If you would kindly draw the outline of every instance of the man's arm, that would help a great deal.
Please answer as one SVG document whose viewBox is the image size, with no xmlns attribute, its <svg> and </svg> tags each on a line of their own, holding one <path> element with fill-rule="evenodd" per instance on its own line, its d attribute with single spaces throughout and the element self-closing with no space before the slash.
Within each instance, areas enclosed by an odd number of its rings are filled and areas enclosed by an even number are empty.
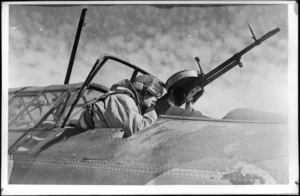
<svg viewBox="0 0 300 196">
<path fill-rule="evenodd" d="M 199 111 L 195 110 L 185 109 L 179 107 L 167 100 L 169 99 L 168 95 L 165 95 L 165 96 L 158 100 L 156 103 L 155 109 L 158 115 L 167 115 L 180 116 L 184 116 L 197 117 L 210 118 L 206 116 L 205 116 Z"/>
<path fill-rule="evenodd" d="M 105 102 L 106 111 L 104 115 L 109 127 L 118 127 L 123 128 L 125 133 L 124 137 L 128 137 L 135 133 L 152 124 L 157 121 L 157 116 L 155 110 L 148 111 L 143 115 L 141 115 L 138 107 L 132 98 L 126 95 L 120 94 L 116 94 L 118 95 L 113 95 L 108 98 Z"/>
</svg>

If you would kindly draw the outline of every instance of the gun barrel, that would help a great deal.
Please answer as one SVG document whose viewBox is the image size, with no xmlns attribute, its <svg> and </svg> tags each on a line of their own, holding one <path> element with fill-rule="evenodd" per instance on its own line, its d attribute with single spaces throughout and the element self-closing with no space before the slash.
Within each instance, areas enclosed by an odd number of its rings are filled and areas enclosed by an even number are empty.
<svg viewBox="0 0 300 196">
<path fill-rule="evenodd" d="M 253 48 L 272 36 L 279 32 L 281 30 L 278 28 L 275 29 L 269 32 L 241 51 L 237 53 L 230 58 L 208 73 L 203 77 L 202 77 L 195 83 L 198 83 L 202 88 L 210 83 L 228 71 L 240 63 L 240 60 L 242 56 Z"/>
<path fill-rule="evenodd" d="M 269 32 L 259 39 L 260 42 L 262 42 L 274 35 L 280 31 L 280 29 L 278 28 L 275 29 Z"/>
<path fill-rule="evenodd" d="M 234 60 L 221 70 L 218 70 L 220 71 L 214 74 L 209 76 L 210 77 L 205 77 L 202 84 L 203 84 L 202 87 L 202 88 L 210 83 L 216 79 L 220 76 L 222 75 L 240 63 L 239 62 L 238 60 Z"/>
<path fill-rule="evenodd" d="M 280 29 L 278 28 L 275 29 L 269 32 L 263 36 L 259 39 L 257 40 L 249 46 L 245 48 L 245 49 L 240 52 L 239 53 L 240 56 L 244 55 L 246 53 L 256 46 L 260 44 L 261 43 L 274 35 L 280 31 Z"/>
</svg>

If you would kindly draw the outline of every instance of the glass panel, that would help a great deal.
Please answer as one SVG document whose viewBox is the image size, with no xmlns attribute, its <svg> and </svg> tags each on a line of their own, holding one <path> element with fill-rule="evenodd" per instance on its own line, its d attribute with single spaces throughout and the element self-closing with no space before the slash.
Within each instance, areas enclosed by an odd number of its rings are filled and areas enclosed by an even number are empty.
<svg viewBox="0 0 300 196">
<path fill-rule="evenodd" d="M 44 116 L 42 121 L 37 126 L 38 129 L 41 130 L 47 131 L 48 130 L 56 125 L 58 120 L 60 116 L 66 100 L 67 96 L 65 98 L 61 100 L 59 104 L 54 108 L 52 106 L 52 111 L 47 114 L 47 116 Z"/>
<path fill-rule="evenodd" d="M 77 104 L 74 108 L 71 115 L 70 116 L 69 121 L 68 119 L 69 125 L 76 125 L 79 118 L 82 112 L 85 108 L 85 105 L 90 102 L 98 98 L 104 94 L 105 93 L 96 90 L 88 89 L 84 92 L 84 93 L 82 97 L 80 99 Z"/>
<path fill-rule="evenodd" d="M 105 86 L 109 88 L 114 84 L 124 79 L 126 79 L 130 80 L 131 77 L 133 73 L 134 69 L 131 68 L 123 64 L 112 60 L 108 60 L 98 72 L 95 76 L 92 81 L 92 83 L 97 83 Z"/>
<path fill-rule="evenodd" d="M 36 100 L 27 107 L 25 109 L 23 104 L 21 115 L 15 120 L 10 124 L 9 128 L 14 129 L 27 129 L 31 128 L 36 125 L 40 118 L 48 112 L 53 106 L 53 105 L 62 94 L 62 92 L 45 92 Z M 31 98 L 26 97 L 22 97 L 21 101 L 22 100 L 27 103 L 33 99 L 35 97 L 29 97 Z M 55 119 L 52 115 L 52 121 L 56 120 Z M 21 99 L 16 99 L 19 100 Z"/>
<path fill-rule="evenodd" d="M 27 104 L 33 100 L 35 96 L 24 96 L 20 95 L 13 98 L 12 99 L 9 103 L 9 121 L 14 118 L 17 114 L 21 112 Z"/>
<path fill-rule="evenodd" d="M 82 112 L 85 108 L 86 103 L 90 102 L 96 99 L 104 94 L 103 92 L 96 90 L 91 89 L 87 89 L 83 94 L 76 105 L 75 105 L 73 110 L 70 116 L 66 125 L 72 126 L 76 126 L 78 120 Z M 64 105 L 66 104 L 60 104 L 59 108 L 60 107 L 66 107 L 66 108 L 63 115 L 59 117 L 59 121 L 57 125 L 58 126 L 60 126 L 62 124 L 65 117 L 76 97 L 78 92 L 78 90 L 73 92 L 72 93 L 70 97 L 67 101 L 66 106 Z"/>
<path fill-rule="evenodd" d="M 14 93 L 10 93 L 8 99 L 12 98 L 15 94 Z"/>
</svg>

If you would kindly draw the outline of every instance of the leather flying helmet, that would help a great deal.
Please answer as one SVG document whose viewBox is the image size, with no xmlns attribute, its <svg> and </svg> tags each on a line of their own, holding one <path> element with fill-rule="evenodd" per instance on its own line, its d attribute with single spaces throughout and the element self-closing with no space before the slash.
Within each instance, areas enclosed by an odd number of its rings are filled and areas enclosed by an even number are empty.
<svg viewBox="0 0 300 196">
<path fill-rule="evenodd" d="M 139 75 L 141 76 L 137 76 L 134 80 L 133 85 L 134 86 L 136 90 L 141 92 L 145 91 L 154 96 L 158 98 L 162 97 L 164 92 L 164 83 L 157 78 L 151 75 Z"/>
</svg>

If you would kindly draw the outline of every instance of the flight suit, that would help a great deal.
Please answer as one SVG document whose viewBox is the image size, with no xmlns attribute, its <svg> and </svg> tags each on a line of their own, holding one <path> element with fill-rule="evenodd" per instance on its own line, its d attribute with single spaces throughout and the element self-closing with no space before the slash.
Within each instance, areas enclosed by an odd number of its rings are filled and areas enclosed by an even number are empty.
<svg viewBox="0 0 300 196">
<path fill-rule="evenodd" d="M 109 94 L 105 96 L 93 106 L 91 114 L 86 117 L 83 112 L 79 119 L 78 126 L 82 128 L 87 129 L 93 128 L 88 125 L 87 121 L 89 121 L 91 117 L 95 129 L 96 128 L 122 128 L 124 132 L 124 137 L 128 137 L 135 133 L 152 124 L 157 120 L 157 116 L 155 112 L 148 113 L 142 114 L 140 107 L 140 96 L 128 80 L 125 80 L 117 84 L 112 87 L 113 93 Z"/>
</svg>

